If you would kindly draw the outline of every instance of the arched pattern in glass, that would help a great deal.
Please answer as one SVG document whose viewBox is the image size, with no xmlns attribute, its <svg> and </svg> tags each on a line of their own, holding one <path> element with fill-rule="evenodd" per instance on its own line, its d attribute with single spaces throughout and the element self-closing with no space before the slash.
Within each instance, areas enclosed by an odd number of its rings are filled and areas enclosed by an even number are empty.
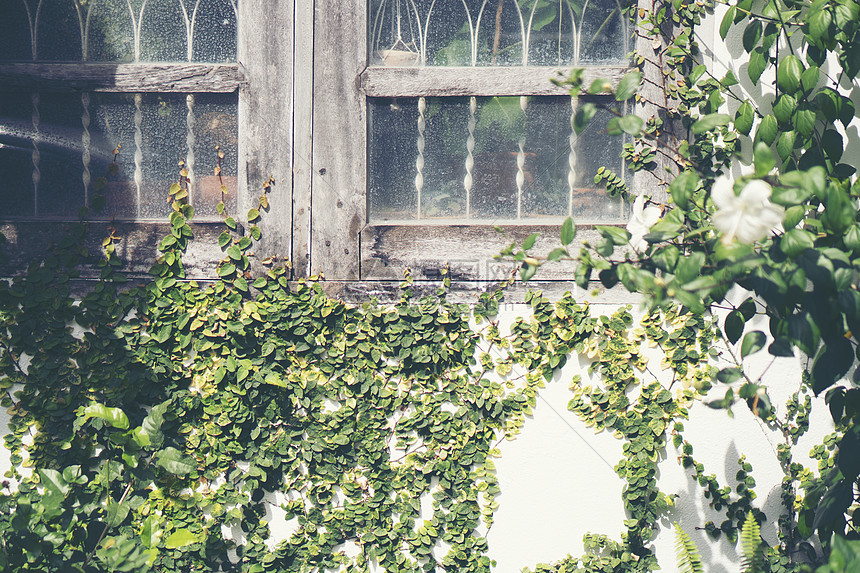
<svg viewBox="0 0 860 573">
<path fill-rule="evenodd" d="M 2 0 L 0 7 L 0 61 L 19 61 L 164 62 L 179 62 L 188 61 L 214 63 L 236 61 L 237 0 Z"/>
<path fill-rule="evenodd" d="M 626 63 L 629 50 L 629 31 L 627 17 L 619 0 L 370 0 L 368 21 L 370 65 L 405 66 L 509 66 L 520 65 L 543 66 Z"/>
</svg>

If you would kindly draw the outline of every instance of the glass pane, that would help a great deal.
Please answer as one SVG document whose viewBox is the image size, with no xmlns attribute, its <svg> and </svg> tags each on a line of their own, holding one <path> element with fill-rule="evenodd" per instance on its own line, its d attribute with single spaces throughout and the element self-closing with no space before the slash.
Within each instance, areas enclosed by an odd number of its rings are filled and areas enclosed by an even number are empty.
<svg viewBox="0 0 860 573">
<path fill-rule="evenodd" d="M 41 4 L 41 9 L 39 13 L 38 24 L 35 28 L 36 42 L 38 51 L 36 59 L 43 61 L 80 61 L 82 57 L 82 38 L 81 34 L 82 22 L 85 22 L 85 12 L 78 0 L 33 0 L 30 5 Z M 4 30 L 7 22 L 3 22 Z"/>
<path fill-rule="evenodd" d="M 580 135 L 571 132 L 571 117 L 574 112 L 570 97 L 508 97 L 468 98 L 370 99 L 369 104 L 369 180 L 368 205 L 371 220 L 455 219 L 460 220 L 535 220 L 573 215 L 582 219 L 598 221 L 619 221 L 623 216 L 621 202 L 595 186 L 593 179 L 599 167 L 606 166 L 618 172 L 623 171 L 620 156 L 623 139 L 605 134 L 608 113 L 599 113 Z"/>
<path fill-rule="evenodd" d="M 630 49 L 629 27 L 619 0 L 370 0 L 368 23 L 369 43 L 369 60 L 372 65 L 411 66 L 419 65 L 440 66 L 501 66 L 522 65 L 545 66 L 589 64 L 624 64 Z"/>
<path fill-rule="evenodd" d="M 119 62 L 150 61 L 171 62 L 188 61 L 217 63 L 236 60 L 237 0 L 1 0 L 0 5 L 0 60 L 81 61 L 100 61 Z"/>
<path fill-rule="evenodd" d="M 28 0 L 5 0 L 0 3 L 0 20 L 3 24 L 0 28 L 0 59 L 9 61 L 24 60 L 30 60 L 34 58 L 32 40 L 32 27 L 35 16 L 36 1 Z"/>
<path fill-rule="evenodd" d="M 236 96 L 232 94 L 165 95 L 161 94 L 45 94 L 39 95 L 1 94 L 0 102 L 0 168 L 5 173 L 0 195 L 4 198 L 2 218 L 58 217 L 75 218 L 80 208 L 101 190 L 107 206 L 94 218 L 157 219 L 165 217 L 170 213 L 167 190 L 178 179 L 179 161 L 185 161 L 190 170 L 192 202 L 201 218 L 216 216 L 216 205 L 221 199 L 221 184 L 227 187 L 226 200 L 228 211 L 235 213 L 237 172 L 236 151 Z M 216 143 L 225 153 L 220 181 L 213 173 L 218 161 Z M 110 168 L 116 150 L 117 170 Z M 99 178 L 106 178 L 103 188 Z"/>
</svg>

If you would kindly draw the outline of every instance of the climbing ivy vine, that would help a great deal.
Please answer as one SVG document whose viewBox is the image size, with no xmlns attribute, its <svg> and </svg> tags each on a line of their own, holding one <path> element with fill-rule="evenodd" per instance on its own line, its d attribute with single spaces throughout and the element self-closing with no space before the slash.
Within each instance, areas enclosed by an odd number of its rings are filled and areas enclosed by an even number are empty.
<svg viewBox="0 0 860 573">
<path fill-rule="evenodd" d="M 505 330 L 495 319 L 503 292 L 484 293 L 473 307 L 446 299 L 447 280 L 434 296 L 417 297 L 407 276 L 398 304 L 350 306 L 326 296 L 316 282 L 290 283 L 284 269 L 272 268 L 252 278 L 249 257 L 259 230 L 252 224 L 246 237 L 228 217 L 220 242 L 226 254 L 214 283 L 185 281 L 181 257 L 192 237 L 184 171 L 170 191 L 175 203 L 169 232 L 147 283 L 129 288 L 119 272 L 115 249 L 121 238 L 111 233 L 97 262 L 103 275 L 88 293 L 77 296 L 69 287 L 80 265 L 94 262 L 78 246 L 87 230 L 84 222 L 56 250 L 11 281 L 0 283 L 0 365 L 11 434 L 5 439 L 14 465 L 0 497 L 0 570 L 19 571 L 369 571 L 375 563 L 389 571 L 490 571 L 487 538 L 500 490 L 494 466 L 502 439 L 514 439 L 532 412 L 539 390 L 577 353 L 590 362 L 588 382 L 574 377 L 570 407 L 590 428 L 612 432 L 625 444 L 616 471 L 625 484 L 626 532 L 620 541 L 589 533 L 584 556 L 536 570 L 651 571 L 658 565 L 650 545 L 659 519 L 673 506 L 675 496 L 657 489 L 657 468 L 671 439 L 717 509 L 726 509 L 726 523 L 708 528 L 736 535 L 740 517 L 751 508 L 752 484 L 734 496 L 692 459 L 692 446 L 681 438 L 689 406 L 710 386 L 716 332 L 714 321 L 676 311 L 654 311 L 636 323 L 629 307 L 600 318 L 568 296 L 554 303 L 535 292 L 526 298 L 533 312 Z M 661 383 L 648 369 L 647 346 L 656 348 L 671 379 Z M 281 541 L 272 537 L 273 520 L 284 521 L 291 534 Z"/>
</svg>

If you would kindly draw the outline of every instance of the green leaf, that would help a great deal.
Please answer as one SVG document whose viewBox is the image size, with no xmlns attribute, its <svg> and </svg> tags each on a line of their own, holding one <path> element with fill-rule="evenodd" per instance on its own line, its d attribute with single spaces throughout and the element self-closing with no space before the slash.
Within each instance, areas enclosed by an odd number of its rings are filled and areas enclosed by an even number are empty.
<svg viewBox="0 0 860 573">
<path fill-rule="evenodd" d="M 761 350 L 764 346 L 766 342 L 766 335 L 761 331 L 753 331 L 746 334 L 743 339 L 741 345 L 741 357 L 744 358 Z"/>
<path fill-rule="evenodd" d="M 825 153 L 830 161 L 834 164 L 838 163 L 843 154 L 844 146 L 842 135 L 834 129 L 827 129 L 821 136 L 820 140 L 822 149 Z"/>
<path fill-rule="evenodd" d="M 811 66 L 804 71 L 801 75 L 801 88 L 805 96 L 808 95 L 814 90 L 818 83 L 820 76 L 820 69 L 816 66 Z"/>
<path fill-rule="evenodd" d="M 228 277 L 234 274 L 236 270 L 235 264 L 229 263 L 222 263 L 218 268 L 217 272 L 218 276 L 223 278 Z"/>
<path fill-rule="evenodd" d="M 183 454 L 175 448 L 171 447 L 167 447 L 157 453 L 156 458 L 156 465 L 177 476 L 183 476 L 195 469 L 196 465 L 193 459 Z"/>
<path fill-rule="evenodd" d="M 523 282 L 528 282 L 536 273 L 538 269 L 538 265 L 532 264 L 524 261 L 520 269 L 520 277 Z"/>
<path fill-rule="evenodd" d="M 42 498 L 42 502 L 51 513 L 55 512 L 60 510 L 64 500 L 71 489 L 59 471 L 52 469 L 39 469 L 40 481 L 44 488 Z"/>
<path fill-rule="evenodd" d="M 810 382 L 816 396 L 834 384 L 846 374 L 854 362 L 854 351 L 849 341 L 843 337 L 837 337 L 826 341 L 818 353 L 813 363 Z"/>
<path fill-rule="evenodd" d="M 607 132 L 611 135 L 619 135 L 623 132 L 635 136 L 639 135 L 644 125 L 644 120 L 635 115 L 627 115 L 620 117 L 613 117 L 607 124 Z"/>
<path fill-rule="evenodd" d="M 782 94 L 773 105 L 773 111 L 775 116 L 779 123 L 784 124 L 788 124 L 797 106 L 796 100 L 793 96 L 786 94 Z"/>
<path fill-rule="evenodd" d="M 604 78 L 595 78 L 591 83 L 588 89 L 588 93 L 591 95 L 597 95 L 607 93 L 611 93 L 612 89 L 612 84 L 608 79 Z"/>
<path fill-rule="evenodd" d="M 727 11 L 722 20 L 720 26 L 719 31 L 721 39 L 725 40 L 735 17 L 737 10 L 736 6 L 731 6 Z"/>
<path fill-rule="evenodd" d="M 223 248 L 228 245 L 231 241 L 231 236 L 228 232 L 224 231 L 219 236 L 218 241 L 219 247 Z"/>
<path fill-rule="evenodd" d="M 536 241 L 539 236 L 539 233 L 532 233 L 527 237 L 523 243 L 523 250 L 527 251 L 531 249 L 534 245 Z"/>
<path fill-rule="evenodd" d="M 823 40 L 828 40 L 830 35 L 829 32 L 830 26 L 832 22 L 832 16 L 829 10 L 825 9 L 821 9 L 814 12 L 810 11 L 810 15 L 807 21 L 809 26 L 809 34 L 815 42 L 820 42 Z"/>
<path fill-rule="evenodd" d="M 743 375 L 742 371 L 738 368 L 734 367 L 728 367 L 720 370 L 717 374 L 717 380 L 723 383 L 730 384 L 742 379 Z"/>
<path fill-rule="evenodd" d="M 843 242 L 846 247 L 855 253 L 860 252 L 860 224 L 855 223 L 846 230 L 843 238 Z"/>
<path fill-rule="evenodd" d="M 679 249 L 675 245 L 669 244 L 670 245 L 665 245 L 656 250 L 652 256 L 652 260 L 659 268 L 668 273 L 673 272 L 679 259 L 680 254 Z"/>
<path fill-rule="evenodd" d="M 237 245 L 231 245 L 226 251 L 227 256 L 231 259 L 237 261 L 242 260 L 242 253 Z"/>
<path fill-rule="evenodd" d="M 775 141 L 778 131 L 778 124 L 776 118 L 772 115 L 767 115 L 762 118 L 756 133 L 755 139 L 768 145 L 770 145 Z"/>
<path fill-rule="evenodd" d="M 125 430 L 129 429 L 129 420 L 125 413 L 119 408 L 110 408 L 98 403 L 93 403 L 81 409 L 78 415 L 83 420 L 94 418 L 98 418 L 103 420 L 110 425 L 118 429 Z"/>
<path fill-rule="evenodd" d="M 580 134 L 597 112 L 596 106 L 592 103 L 585 103 L 580 105 L 579 105 L 574 116 L 574 131 L 578 134 Z"/>
<path fill-rule="evenodd" d="M 757 84 L 762 74 L 768 65 L 768 59 L 765 55 L 764 49 L 760 46 L 754 49 L 750 54 L 747 70 L 748 75 L 753 84 Z"/>
<path fill-rule="evenodd" d="M 705 262 L 705 254 L 699 251 L 694 251 L 686 256 L 680 257 L 675 269 L 676 279 L 683 285 L 698 277 Z"/>
<path fill-rule="evenodd" d="M 794 258 L 808 248 L 814 248 L 814 235 L 808 231 L 801 229 L 789 229 L 781 238 L 779 244 L 781 250 L 790 257 Z"/>
<path fill-rule="evenodd" d="M 734 127 L 740 133 L 744 135 L 748 135 L 752 127 L 755 115 L 753 106 L 749 101 L 745 101 L 738 109 L 735 116 Z"/>
<path fill-rule="evenodd" d="M 186 529 L 181 529 L 173 532 L 165 541 L 165 547 L 168 549 L 176 549 L 190 545 L 198 542 L 198 537 L 190 531 Z"/>
<path fill-rule="evenodd" d="M 737 310 L 732 310 L 727 316 L 724 323 L 724 333 L 729 342 L 733 344 L 739 340 L 743 332 L 746 321 L 742 313 Z"/>
<path fill-rule="evenodd" d="M 793 357 L 794 353 L 790 343 L 787 339 L 781 338 L 777 338 L 769 345 L 768 350 L 772 356 L 781 357 Z"/>
<path fill-rule="evenodd" d="M 270 372 L 265 377 L 264 382 L 271 385 L 286 388 L 288 387 L 288 383 L 282 377 Z"/>
<path fill-rule="evenodd" d="M 731 121 L 731 117 L 725 114 L 717 113 L 713 113 L 704 116 L 698 120 L 692 125 L 691 130 L 694 134 L 701 134 L 712 130 L 720 126 L 726 125 Z"/>
<path fill-rule="evenodd" d="M 811 356 L 816 350 L 818 346 L 820 338 L 820 332 L 808 312 L 804 310 L 788 317 L 788 333 L 790 341 L 800 349 L 804 353 Z"/>
<path fill-rule="evenodd" d="M 805 137 L 810 137 L 814 130 L 816 118 L 814 111 L 807 108 L 801 108 L 796 111 L 794 118 L 794 125 L 797 132 Z"/>
<path fill-rule="evenodd" d="M 701 64 L 694 67 L 690 72 L 687 77 L 691 85 L 694 85 L 707 69 L 707 65 Z"/>
<path fill-rule="evenodd" d="M 783 225 L 785 229 L 790 229 L 796 227 L 800 221 L 802 221 L 806 214 L 806 205 L 800 205 L 796 204 L 789 204 L 788 208 L 786 209 L 783 221 Z M 771 198 L 773 202 L 773 196 L 776 190 L 775 188 Z M 777 204 L 785 205 L 785 203 L 779 203 Z"/>
<path fill-rule="evenodd" d="M 564 257 L 568 257 L 570 256 L 567 250 L 559 247 L 552 250 L 547 256 L 547 260 L 552 261 L 557 261 Z"/>
<path fill-rule="evenodd" d="M 619 83 L 615 93 L 615 99 L 618 101 L 626 101 L 634 96 L 641 82 L 642 77 L 640 72 L 638 70 L 634 70 L 623 76 Z"/>
<path fill-rule="evenodd" d="M 835 529 L 834 525 L 843 520 L 843 515 L 850 505 L 853 499 L 853 481 L 842 479 L 830 487 L 819 502 L 815 512 L 815 517 L 812 528 L 816 530 L 823 526 L 829 529 Z M 834 539 L 838 539 L 837 535 Z"/>
<path fill-rule="evenodd" d="M 596 230 L 606 239 L 616 246 L 622 246 L 627 244 L 631 238 L 631 234 L 626 229 L 613 226 L 595 226 Z"/>
<path fill-rule="evenodd" d="M 562 224 L 560 232 L 560 240 L 562 245 L 565 246 L 569 245 L 574 239 L 576 235 L 576 227 L 574 222 L 571 217 L 567 217 Z"/>
<path fill-rule="evenodd" d="M 754 153 L 754 159 L 755 171 L 754 173 L 756 177 L 766 177 L 775 166 L 775 158 L 769 146 L 763 142 L 759 142 L 755 144 Z"/>
<path fill-rule="evenodd" d="M 804 70 L 804 66 L 798 57 L 792 54 L 788 54 L 779 63 L 777 69 L 777 85 L 785 92 L 789 94 L 793 94 L 797 92 L 800 87 L 800 83 L 801 75 Z"/>
<path fill-rule="evenodd" d="M 796 132 L 792 131 L 786 131 L 781 133 L 777 144 L 777 152 L 781 160 L 785 161 L 793 152 L 797 136 Z"/>
<path fill-rule="evenodd" d="M 839 444 L 839 449 L 837 459 L 838 468 L 845 478 L 852 481 L 860 475 L 860 456 L 856 454 L 860 451 L 860 426 L 855 425 L 844 434 Z"/>
<path fill-rule="evenodd" d="M 249 210 L 247 214 L 247 218 L 248 222 L 253 222 L 260 218 L 260 214 L 258 210 L 253 208 Z"/>
<path fill-rule="evenodd" d="M 163 529 L 162 525 L 163 519 L 161 516 L 150 514 L 143 522 L 140 537 L 145 547 L 150 548 L 156 547 L 160 542 L 163 533 Z"/>
<path fill-rule="evenodd" d="M 670 183 L 669 191 L 674 202 L 682 209 L 686 210 L 700 180 L 696 173 L 687 171 L 680 174 Z"/>
<path fill-rule="evenodd" d="M 738 84 L 739 82 L 732 70 L 729 70 L 720 82 L 720 84 L 724 89 Z"/>
<path fill-rule="evenodd" d="M 111 528 L 119 526 L 125 520 L 128 515 L 130 508 L 128 503 L 122 503 L 122 504 L 110 501 L 106 508 L 105 521 L 107 526 Z"/>
<path fill-rule="evenodd" d="M 837 120 L 840 116 L 843 101 L 841 95 L 831 88 L 825 87 L 816 94 L 816 101 L 820 110 L 828 121 L 833 122 Z"/>
<path fill-rule="evenodd" d="M 742 41 L 745 52 L 750 53 L 758 45 L 762 35 L 762 24 L 760 20 L 754 18 L 746 27 L 743 33 Z"/>
</svg>

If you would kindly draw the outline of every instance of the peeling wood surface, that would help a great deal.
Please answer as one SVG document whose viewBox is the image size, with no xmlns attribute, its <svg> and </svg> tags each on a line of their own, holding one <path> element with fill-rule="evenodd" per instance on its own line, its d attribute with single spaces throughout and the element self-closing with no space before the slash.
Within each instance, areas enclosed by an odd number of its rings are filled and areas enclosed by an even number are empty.
<svg viewBox="0 0 860 573">
<path fill-rule="evenodd" d="M 526 294 L 530 291 L 539 291 L 551 301 L 556 301 L 570 292 L 576 301 L 596 306 L 627 304 L 637 304 L 643 301 L 641 296 L 627 291 L 619 285 L 607 290 L 600 282 L 592 282 L 587 291 L 567 280 L 533 280 L 527 283 L 518 280 L 511 285 L 503 286 L 496 282 L 481 282 L 453 281 L 445 296 L 449 301 L 457 303 L 474 304 L 483 293 L 490 292 L 502 287 L 503 297 L 500 310 L 505 311 L 504 305 L 524 303 Z M 395 304 L 401 299 L 402 291 L 400 287 L 401 281 L 330 281 L 326 280 L 319 283 L 324 292 L 330 297 L 355 305 L 359 305 L 372 299 L 376 300 L 382 304 Z M 439 281 L 415 281 L 411 288 L 415 297 L 435 295 L 443 284 Z"/>
<path fill-rule="evenodd" d="M 18 91 L 23 90 L 69 92 L 83 91 L 94 92 L 169 92 L 192 93 L 217 92 L 235 92 L 244 79 L 238 64 L 166 64 L 132 63 L 124 64 L 100 63 L 0 63 L 0 91 Z"/>
<path fill-rule="evenodd" d="M 104 237 L 109 236 L 112 228 L 122 240 L 117 244 L 117 255 L 126 263 L 120 270 L 132 277 L 147 276 L 150 268 L 160 254 L 157 248 L 161 240 L 170 233 L 170 223 L 123 223 L 91 222 L 84 246 L 98 260 L 102 252 L 101 244 Z M 33 222 L 0 223 L 0 231 L 8 240 L 0 249 L 0 276 L 7 277 L 21 272 L 33 261 L 42 259 L 65 234 L 72 224 L 60 222 Z M 223 223 L 189 223 L 195 236 L 183 258 L 188 279 L 217 279 L 216 269 L 218 264 L 224 257 L 216 239 L 225 228 Z M 95 266 L 86 266 L 80 270 L 83 277 L 99 277 L 99 269 Z"/>
<path fill-rule="evenodd" d="M 316 0 L 314 34 L 313 168 L 315 172 L 312 189 L 311 274 L 322 273 L 330 279 L 359 280 L 359 234 L 366 221 L 366 99 L 358 88 L 358 76 L 366 65 L 367 3 L 363 1 Z"/>
<path fill-rule="evenodd" d="M 387 280 L 401 279 L 408 267 L 415 279 L 442 280 L 441 271 L 447 264 L 450 268 L 450 275 L 453 281 L 505 281 L 519 265 L 515 263 L 498 261 L 492 258 L 513 241 L 520 244 L 532 233 L 540 233 L 532 253 L 543 257 L 559 245 L 559 227 L 554 225 L 522 225 L 503 226 L 504 234 L 498 233 L 491 225 L 370 225 L 362 231 L 362 249 L 361 272 L 363 280 Z M 571 262 L 552 262 L 539 269 L 541 280 L 561 280 L 572 281 L 574 268 Z M 577 234 L 577 241 L 567 248 L 572 252 L 579 249 L 579 241 L 596 242 L 601 237 L 594 229 L 580 228 Z"/>
<path fill-rule="evenodd" d="M 293 128 L 293 176 L 292 220 L 292 260 L 294 277 L 305 277 L 309 275 L 311 230 L 311 194 L 314 177 L 319 177 L 313 168 L 313 115 L 314 37 L 312 33 L 314 21 L 314 2 L 310 0 L 295 3 L 295 19 L 297 29 L 303 31 L 295 37 L 293 79 L 294 77 Z"/>
<path fill-rule="evenodd" d="M 372 97 L 466 96 L 514 96 L 519 95 L 550 96 L 569 95 L 570 91 L 551 83 L 550 78 L 564 79 L 568 76 L 571 68 L 541 67 L 369 67 L 361 74 L 360 83 L 363 94 Z M 586 68 L 583 85 L 586 89 L 595 78 L 607 78 L 614 87 L 631 68 L 623 65 L 622 67 L 600 67 Z"/>
<path fill-rule="evenodd" d="M 639 88 L 640 102 L 636 104 L 634 113 L 646 121 L 655 115 L 663 120 L 663 132 L 660 141 L 676 147 L 679 141 L 672 132 L 685 133 L 685 129 L 680 123 L 674 124 L 668 116 L 659 108 L 669 105 L 664 88 L 669 80 L 664 74 L 664 54 L 667 48 L 662 39 L 637 34 L 635 38 L 635 50 L 645 58 L 642 68 L 643 82 Z M 656 166 L 653 170 L 636 172 L 632 178 L 631 190 L 636 194 L 648 194 L 657 202 L 666 202 L 668 198 L 667 187 L 669 182 L 678 171 L 677 166 L 664 155 L 658 152 L 656 160 Z M 661 9 L 655 0 L 638 0 L 639 9 L 653 12 Z M 665 25 L 671 29 L 671 19 L 667 19 L 669 23 Z M 675 37 L 673 32 L 670 37 Z"/>
<path fill-rule="evenodd" d="M 257 223 L 262 232 L 262 239 L 257 248 L 258 259 L 274 257 L 279 261 L 292 258 L 291 245 L 292 198 L 293 134 L 292 98 L 293 88 L 293 3 L 267 0 L 243 0 L 239 5 L 240 34 L 238 38 L 237 55 L 248 81 L 239 92 L 238 114 L 239 158 L 238 172 L 239 177 L 238 218 L 246 225 L 248 209 L 258 207 L 264 184 L 270 177 L 274 180 L 267 197 L 269 208 L 262 210 L 262 217 Z"/>
</svg>

